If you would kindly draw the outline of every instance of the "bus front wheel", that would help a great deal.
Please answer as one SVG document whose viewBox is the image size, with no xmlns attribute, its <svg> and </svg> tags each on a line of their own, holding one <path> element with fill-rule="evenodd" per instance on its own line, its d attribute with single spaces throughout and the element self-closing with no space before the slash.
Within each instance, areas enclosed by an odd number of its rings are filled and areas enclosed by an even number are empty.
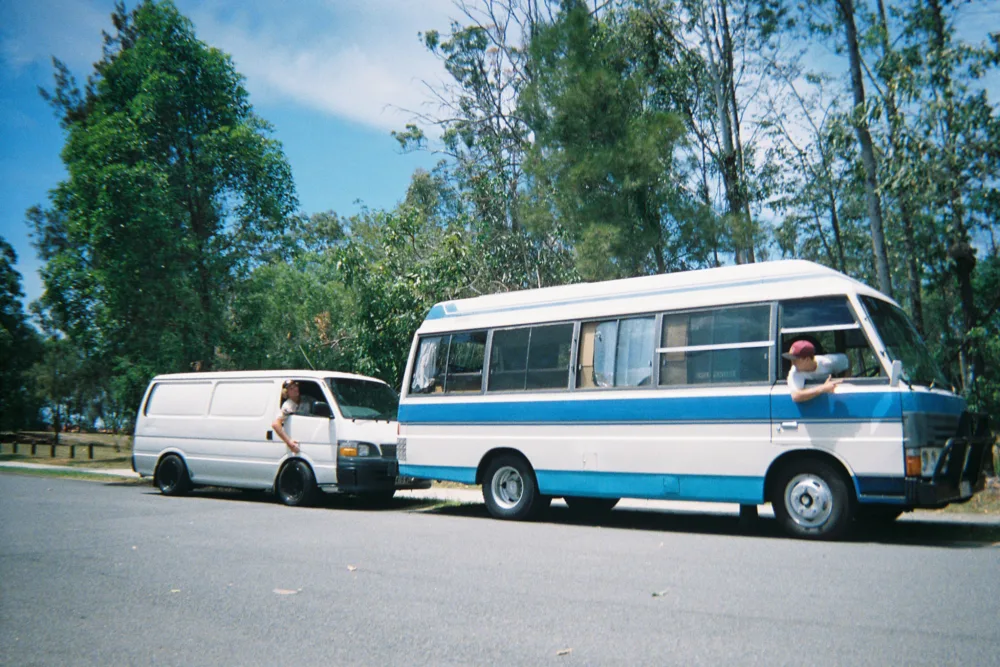
<svg viewBox="0 0 1000 667">
<path fill-rule="evenodd" d="M 535 475 L 529 464 L 519 457 L 507 455 L 497 458 L 488 466 L 482 487 L 485 503 L 489 512 L 495 519 L 522 520 L 533 518 L 543 511 L 551 501 L 550 497 L 541 495 L 538 491 Z"/>
<path fill-rule="evenodd" d="M 828 463 L 817 460 L 805 460 L 789 465 L 782 471 L 774 488 L 773 506 L 776 518 L 786 532 L 795 537 L 811 539 L 834 539 L 842 536 L 850 526 L 852 519 L 852 498 L 844 478 Z"/>
</svg>

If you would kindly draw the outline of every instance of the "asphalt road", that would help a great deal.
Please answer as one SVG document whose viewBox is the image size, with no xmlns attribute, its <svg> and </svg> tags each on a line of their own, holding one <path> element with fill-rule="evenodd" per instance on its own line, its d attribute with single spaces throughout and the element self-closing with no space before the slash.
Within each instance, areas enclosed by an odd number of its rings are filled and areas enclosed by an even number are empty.
<svg viewBox="0 0 1000 667">
<path fill-rule="evenodd" d="M 9 665 L 631 665 L 801 665 L 1000 665 L 1000 527 L 996 525 L 907 521 L 848 542 L 814 543 L 782 538 L 769 519 L 747 535 L 734 517 L 617 510 L 601 523 L 580 524 L 555 507 L 543 523 L 509 523 L 488 519 L 481 505 L 431 509 L 415 501 L 399 501 L 388 510 L 367 510 L 342 501 L 307 509 L 285 508 L 258 494 L 201 491 L 187 498 L 164 498 L 150 487 L 0 474 L 0 664 Z"/>
</svg>

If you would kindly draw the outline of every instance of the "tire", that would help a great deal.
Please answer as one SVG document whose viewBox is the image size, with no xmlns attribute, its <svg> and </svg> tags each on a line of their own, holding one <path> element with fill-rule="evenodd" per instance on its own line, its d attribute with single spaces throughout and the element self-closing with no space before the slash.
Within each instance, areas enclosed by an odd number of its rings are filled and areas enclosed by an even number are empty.
<svg viewBox="0 0 1000 667">
<path fill-rule="evenodd" d="M 616 498 L 603 498 L 585 497 L 567 496 L 563 498 L 572 513 L 579 516 L 601 516 L 607 514 L 616 506 L 620 499 Z"/>
<path fill-rule="evenodd" d="M 541 495 L 538 491 L 535 475 L 530 465 L 521 457 L 510 455 L 503 455 L 493 460 L 488 467 L 482 485 L 484 500 L 490 515 L 497 519 L 512 520 L 528 520 L 536 517 L 547 508 L 551 501 L 551 497 Z"/>
<path fill-rule="evenodd" d="M 172 496 L 178 496 L 186 494 L 191 488 L 190 478 L 185 464 L 179 456 L 174 454 L 167 454 L 158 464 L 154 477 L 155 483 L 163 495 Z"/>
<path fill-rule="evenodd" d="M 316 490 L 315 478 L 309 465 L 300 459 L 294 459 L 285 464 L 279 473 L 275 487 L 275 491 L 278 498 L 283 504 L 290 506 L 306 506 L 313 501 Z"/>
<path fill-rule="evenodd" d="M 852 523 L 854 499 L 843 476 L 831 465 L 823 461 L 813 459 L 792 463 L 781 471 L 773 491 L 772 503 L 776 518 L 786 533 L 794 537 L 809 539 L 835 539 L 844 535 Z"/>
</svg>

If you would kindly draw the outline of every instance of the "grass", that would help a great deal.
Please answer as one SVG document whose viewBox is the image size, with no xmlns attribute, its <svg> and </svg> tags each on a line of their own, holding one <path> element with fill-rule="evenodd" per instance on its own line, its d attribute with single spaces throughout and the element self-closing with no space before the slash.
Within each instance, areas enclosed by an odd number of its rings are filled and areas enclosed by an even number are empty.
<svg viewBox="0 0 1000 667">
<path fill-rule="evenodd" d="M 3 460 L 0 460 L 0 472 L 4 473 L 40 477 L 72 479 L 108 483 L 136 485 L 152 484 L 150 479 L 130 478 L 98 474 L 82 471 L 55 470 L 20 468 L 5 466 Z"/>
</svg>

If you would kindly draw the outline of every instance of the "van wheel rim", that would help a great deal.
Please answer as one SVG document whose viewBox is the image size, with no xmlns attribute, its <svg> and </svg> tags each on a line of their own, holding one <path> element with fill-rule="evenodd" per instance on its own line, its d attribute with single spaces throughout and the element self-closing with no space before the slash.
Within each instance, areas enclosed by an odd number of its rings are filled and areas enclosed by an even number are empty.
<svg viewBox="0 0 1000 667">
<path fill-rule="evenodd" d="M 172 459 L 165 462 L 161 469 L 159 478 L 161 490 L 172 490 L 177 484 L 179 480 L 179 470 L 177 465 Z"/>
<path fill-rule="evenodd" d="M 823 525 L 830 517 L 834 508 L 834 500 L 832 491 L 826 482 L 819 476 L 808 474 L 803 474 L 795 477 L 787 484 L 785 492 L 785 505 L 792 520 L 797 524 L 806 528 L 815 528 Z"/>
<path fill-rule="evenodd" d="M 302 494 L 304 487 L 301 474 L 296 464 L 291 464 L 282 477 L 282 491 L 284 496 L 292 500 L 296 499 Z"/>
<path fill-rule="evenodd" d="M 521 502 L 524 490 L 524 482 L 520 472 L 516 468 L 509 466 L 504 466 L 494 474 L 491 485 L 493 497 L 499 506 L 505 509 L 513 509 Z"/>
</svg>

